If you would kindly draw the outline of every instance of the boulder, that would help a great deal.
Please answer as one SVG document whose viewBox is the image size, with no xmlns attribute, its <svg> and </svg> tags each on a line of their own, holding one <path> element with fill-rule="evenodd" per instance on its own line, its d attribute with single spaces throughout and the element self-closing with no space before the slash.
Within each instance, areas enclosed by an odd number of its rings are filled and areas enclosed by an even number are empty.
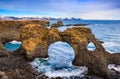
<svg viewBox="0 0 120 79">
<path fill-rule="evenodd" d="M 85 26 L 90 24 L 66 24 L 66 26 Z"/>
<path fill-rule="evenodd" d="M 51 26 L 51 28 L 56 27 L 58 27 L 57 23 L 53 23 Z"/>
<path fill-rule="evenodd" d="M 59 21 L 57 22 L 58 26 L 63 26 L 63 22 L 61 21 Z"/>
<path fill-rule="evenodd" d="M 57 21 L 57 23 L 54 23 L 50 26 L 53 27 L 58 27 L 63 26 L 63 22 L 61 21 Z"/>
</svg>

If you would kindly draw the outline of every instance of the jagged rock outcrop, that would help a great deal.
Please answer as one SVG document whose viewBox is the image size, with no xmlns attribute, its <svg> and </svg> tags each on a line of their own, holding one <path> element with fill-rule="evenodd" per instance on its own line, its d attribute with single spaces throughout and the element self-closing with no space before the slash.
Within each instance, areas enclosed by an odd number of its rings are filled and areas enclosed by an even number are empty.
<svg viewBox="0 0 120 79">
<path fill-rule="evenodd" d="M 0 47 L 3 46 L 1 45 L 6 43 L 7 42 L 11 42 L 9 41 L 15 40 L 20 41 L 20 33 L 21 27 L 26 25 L 29 24 L 38 24 L 45 27 L 49 25 L 49 21 L 41 20 L 20 20 L 16 21 L 6 20 L 1 20 L 0 23 Z"/>
<path fill-rule="evenodd" d="M 63 26 L 63 22 L 61 21 L 59 21 L 57 22 L 58 26 Z"/>
<path fill-rule="evenodd" d="M 49 57 L 45 55 L 48 53 L 46 52 L 48 51 L 44 49 L 48 48 L 45 46 L 47 46 L 46 37 L 47 39 L 46 35 L 48 34 L 48 29 L 40 25 L 36 24 L 29 24 L 27 25 L 23 27 L 22 26 L 21 33 L 21 37 L 22 45 L 26 52 L 28 58 L 30 59 L 34 58 L 38 56 L 43 57 Z"/>
<path fill-rule="evenodd" d="M 0 28 L 0 36 L 1 40 L 0 49 L 0 71 L 6 72 L 5 73 L 5 75 L 7 75 L 9 79 L 18 79 L 18 77 L 20 77 L 19 79 L 24 79 L 24 75 L 25 77 L 25 79 L 35 79 L 36 74 L 34 72 L 33 73 L 31 68 L 28 64 L 29 61 L 27 60 L 28 59 L 32 60 L 35 58 L 40 57 L 44 57 L 44 58 L 48 57 L 48 49 L 49 45 L 55 42 L 60 41 L 66 42 L 70 44 L 73 48 L 75 52 L 75 57 L 72 63 L 73 65 L 80 66 L 87 66 L 89 71 L 89 74 L 94 74 L 98 76 L 100 76 L 106 79 L 117 79 L 118 77 L 118 75 L 114 74 L 111 73 L 108 68 L 108 64 L 116 64 L 120 65 L 120 54 L 111 54 L 105 51 L 105 50 L 98 39 L 96 39 L 89 28 L 81 27 L 75 27 L 66 29 L 64 32 L 60 32 L 56 27 L 53 27 L 49 29 L 45 28 L 42 24 L 30 24 L 20 27 L 21 30 L 17 29 L 17 27 L 13 28 L 13 29 L 9 27 Z M 4 40 L 16 40 L 16 39 L 21 40 L 22 44 L 22 47 L 14 52 L 7 52 L 6 50 L 2 49 L 3 46 L 1 45 L 4 43 L 5 43 Z M 87 50 L 87 45 L 91 42 L 92 42 L 95 44 L 96 48 L 94 51 L 91 51 Z M 20 32 L 16 35 L 12 34 L 13 33 L 17 34 L 15 33 Z M 7 30 L 3 33 L 3 29 Z M 5 36 L 3 35 L 1 34 L 5 34 Z M 8 33 L 13 32 L 10 34 Z M 23 73 L 26 72 L 27 74 Z M 2 27 L 1 25 L 0 27 Z M 18 35 L 20 36 L 17 36 Z M 27 56 L 27 59 L 26 58 Z M 64 59 L 63 60 L 64 62 Z M 11 71 L 12 70 L 14 71 Z M 15 76 L 16 75 L 18 76 Z M 32 76 L 29 76 L 30 75 Z"/>
<path fill-rule="evenodd" d="M 86 26 L 90 24 L 88 24 L 66 24 L 66 26 Z"/>
<path fill-rule="evenodd" d="M 58 22 L 51 25 L 51 27 L 58 27 L 63 26 L 63 22 L 62 21 L 58 21 Z"/>
<path fill-rule="evenodd" d="M 101 76 L 105 78 L 114 78 L 118 76 L 113 76 L 111 72 L 110 72 L 108 68 L 108 64 L 114 63 L 116 64 L 120 64 L 120 54 L 111 54 L 105 51 L 105 50 L 101 44 L 101 42 L 97 39 L 94 36 L 89 28 L 82 27 L 78 27 L 70 28 L 66 29 L 64 32 L 60 32 L 57 28 L 53 27 L 48 30 L 47 28 L 41 28 L 40 26 L 36 25 L 27 25 L 23 27 L 22 30 L 24 30 L 26 29 L 27 30 L 23 32 L 23 31 L 21 33 L 22 44 L 24 49 L 26 50 L 27 56 L 29 56 L 28 58 L 44 57 L 48 57 L 48 49 L 49 45 L 55 42 L 59 41 L 63 41 L 69 43 L 73 48 L 75 52 L 75 59 L 74 59 L 72 64 L 78 66 L 87 66 L 89 70 L 89 73 L 95 74 L 99 76 Z M 87 50 L 87 45 L 91 42 L 93 42 L 95 44 L 96 48 L 94 51 L 91 51 Z M 33 48 L 29 50 L 26 49 L 29 48 Z M 31 33 L 31 31 L 32 29 L 33 33 Z M 29 39 L 24 39 L 24 38 L 28 38 Z M 30 28 L 25 28 L 28 27 Z M 30 41 L 32 42 L 27 42 Z M 45 31 L 42 31 L 43 30 Z M 26 46 L 28 47 L 25 47 Z"/>
</svg>

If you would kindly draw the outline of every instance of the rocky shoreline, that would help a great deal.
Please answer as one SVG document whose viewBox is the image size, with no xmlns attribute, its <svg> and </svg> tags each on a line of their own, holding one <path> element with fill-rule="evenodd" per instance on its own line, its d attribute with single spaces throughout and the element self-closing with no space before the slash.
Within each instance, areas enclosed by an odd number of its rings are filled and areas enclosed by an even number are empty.
<svg viewBox="0 0 120 79">
<path fill-rule="evenodd" d="M 86 75 L 84 79 L 119 79 L 120 77 L 120 75 L 111 73 L 108 68 L 108 64 L 116 64 L 120 65 L 120 54 L 110 54 L 108 51 L 107 53 L 101 44 L 101 42 L 97 39 L 96 39 L 89 28 L 81 27 L 75 27 L 66 29 L 64 32 L 60 32 L 56 27 L 58 27 L 56 24 L 49 29 L 46 28 L 49 23 L 49 21 L 0 21 L 0 66 L 0 78 L 3 79 L 47 79 L 48 77 L 44 75 L 40 75 L 43 73 L 39 73 L 33 69 L 29 63 L 32 60 L 39 57 L 47 58 L 48 56 L 48 46 L 53 43 L 58 41 L 62 41 L 67 42 L 74 48 L 75 52 L 75 58 L 72 63 L 73 65 L 80 66 L 84 66 L 84 65 L 88 67 L 88 74 L 92 76 L 90 76 Z M 4 49 L 3 47 L 5 43 L 12 41 L 13 40 L 17 40 L 22 42 L 22 46 L 17 50 L 13 52 L 10 52 Z M 91 42 L 93 42 L 94 43 L 96 47 L 95 51 L 88 51 L 86 48 L 86 46 Z M 59 26 L 60 26 L 64 25 L 60 22 L 58 22 Z M 62 79 L 59 77 L 55 78 L 50 78 L 53 79 Z M 75 77 L 75 79 L 80 79 L 79 77 Z M 96 75 L 94 76 L 91 75 Z"/>
<path fill-rule="evenodd" d="M 7 52 L 7 51 L 3 49 L 3 51 L 1 48 L 0 53 L 0 79 L 103 79 L 96 76 L 94 76 L 84 75 L 86 76 L 82 78 L 75 76 L 71 76 L 70 78 L 64 77 L 65 78 L 58 77 L 54 78 L 50 78 L 42 73 L 37 71 L 33 68 L 32 67 L 29 63 L 30 63 L 26 57 L 24 53 L 12 52 Z"/>
</svg>

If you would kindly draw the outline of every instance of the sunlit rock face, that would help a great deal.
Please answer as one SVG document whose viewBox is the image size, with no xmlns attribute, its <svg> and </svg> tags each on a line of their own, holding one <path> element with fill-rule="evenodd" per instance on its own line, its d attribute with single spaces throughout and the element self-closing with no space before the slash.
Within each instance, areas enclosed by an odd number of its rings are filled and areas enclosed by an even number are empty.
<svg viewBox="0 0 120 79">
<path fill-rule="evenodd" d="M 48 26 L 49 25 L 49 21 L 43 20 L 22 20 L 14 21 L 10 20 L 12 21 L 8 20 L 9 21 L 5 20 L 3 21 L 2 19 L 0 22 L 0 48 L 3 48 L 3 44 L 7 43 L 14 40 L 19 41 L 20 41 L 20 35 L 21 27 L 26 25 L 29 24 L 38 24 L 44 27 Z"/>
<path fill-rule="evenodd" d="M 40 20 L 36 21 L 38 20 L 30 21 L 26 20 L 16 21 L 9 21 L 11 20 L 7 21 L 6 20 L 4 21 L 0 21 L 0 74 L 0 79 L 35 79 L 37 74 L 36 70 L 35 72 L 34 70 L 29 63 L 29 62 L 26 58 L 24 52 L 25 54 L 24 50 L 25 51 L 21 45 L 21 42 L 16 42 L 21 40 L 20 31 L 21 33 L 21 27 L 25 26 L 27 24 L 37 24 L 42 26 L 45 27 L 49 24 L 49 21 L 42 21 Z M 14 47 L 14 46 L 18 48 L 16 50 Z M 5 74 L 1 75 L 3 73 Z M 15 40 L 17 41 L 14 41 Z M 9 47 L 10 46 L 12 47 Z"/>
<path fill-rule="evenodd" d="M 46 37 L 47 39 L 46 35 L 48 34 L 48 29 L 38 24 L 29 24 L 27 25 L 22 27 L 21 34 L 22 45 L 26 52 L 28 58 L 31 59 L 34 57 L 35 58 L 37 56 L 43 57 L 47 57 L 45 53 L 47 52 L 46 48 L 47 50 L 47 44 L 46 40 L 47 42 Z"/>
<path fill-rule="evenodd" d="M 72 63 L 74 65 L 81 66 L 87 66 L 89 70 L 89 73 L 94 73 L 104 77 L 111 77 L 111 74 L 108 69 L 108 64 L 111 63 L 117 63 L 117 65 L 120 61 L 118 61 L 120 57 L 116 58 L 113 56 L 116 54 L 110 54 L 107 52 L 105 50 L 101 44 L 99 40 L 96 39 L 89 28 L 81 27 L 77 27 L 69 28 L 62 32 L 61 32 L 55 27 L 53 27 L 49 29 L 45 28 L 41 28 L 41 26 L 35 25 L 27 25 L 22 28 L 21 36 L 23 48 L 27 51 L 26 52 L 28 59 L 33 59 L 37 57 L 48 57 L 48 49 L 49 45 L 50 45 L 55 42 L 60 41 L 66 42 L 72 46 L 74 50 L 75 53 L 75 57 Z M 87 46 L 92 42 L 95 48 L 94 51 L 89 51 L 87 48 Z M 114 61 L 110 61 L 112 60 L 113 57 L 114 59 Z"/>
<path fill-rule="evenodd" d="M 66 42 L 71 45 L 74 50 L 75 56 L 75 57 L 73 60 L 72 64 L 78 66 L 84 66 L 88 67 L 88 70 L 90 74 L 98 74 L 96 75 L 109 79 L 111 78 L 116 79 L 114 78 L 118 76 L 113 76 L 113 75 L 108 69 L 108 64 L 112 64 L 112 63 L 116 64 L 120 64 L 120 54 L 111 54 L 105 51 L 105 50 L 98 39 L 96 39 L 89 28 L 81 27 L 77 27 L 69 28 L 62 32 L 61 32 L 55 27 L 53 27 L 49 29 L 45 28 L 42 24 L 30 24 L 20 27 L 10 28 L 4 27 L 4 28 L 0 28 L 0 39 L 1 47 L 3 46 L 3 44 L 12 40 L 21 40 L 22 44 L 22 45 L 19 50 L 14 52 L 20 53 L 22 52 L 26 54 L 25 56 L 29 59 L 31 59 L 33 60 L 34 58 L 41 57 L 45 58 L 48 57 L 48 49 L 50 45 L 58 41 L 61 41 Z M 93 42 L 96 49 L 93 51 L 89 51 L 87 48 L 90 42 Z M 5 55 L 7 55 L 6 53 L 7 51 L 2 50 L 2 47 L 1 50 L 0 51 L 4 52 Z M 21 28 L 22 29 L 18 31 L 17 28 Z M 5 29 L 6 32 L 3 32 L 4 29 Z M 10 32 L 11 34 L 8 33 Z M 3 57 L 3 53 L 2 54 Z M 64 59 L 63 60 L 64 62 Z"/>
</svg>

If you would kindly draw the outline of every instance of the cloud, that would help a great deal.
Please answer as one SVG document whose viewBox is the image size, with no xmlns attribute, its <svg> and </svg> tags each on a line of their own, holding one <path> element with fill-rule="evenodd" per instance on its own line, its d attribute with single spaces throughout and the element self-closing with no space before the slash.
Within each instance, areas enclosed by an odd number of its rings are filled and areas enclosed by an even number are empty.
<svg viewBox="0 0 120 79">
<path fill-rule="evenodd" d="M 86 19 L 95 19 L 93 18 L 100 19 L 109 19 L 107 20 L 112 19 L 110 20 L 120 19 L 120 14 L 119 16 L 120 9 L 114 9 L 110 10 L 105 10 L 101 11 L 91 12 L 82 14 L 78 15 L 80 14 L 76 15 L 77 18 L 78 16 L 83 18 Z"/>
<path fill-rule="evenodd" d="M 96 18 L 96 19 L 101 18 L 101 19 L 106 17 L 107 18 L 112 17 L 110 18 L 114 17 L 114 18 L 119 15 L 120 9 L 119 10 L 120 6 L 119 0 L 105 0 L 107 1 L 101 0 L 58 0 L 60 1 L 56 0 L 0 0 L 0 9 L 2 9 L 14 11 L 18 12 L 18 14 L 23 12 L 23 16 L 24 14 L 24 13 L 32 15 L 37 15 L 41 16 L 39 15 L 58 17 L 74 17 L 93 18 L 93 19 Z M 107 16 L 105 15 L 109 15 L 109 17 Z M 99 17 L 98 15 L 99 13 Z M 119 18 L 120 20 L 120 17 Z"/>
</svg>

